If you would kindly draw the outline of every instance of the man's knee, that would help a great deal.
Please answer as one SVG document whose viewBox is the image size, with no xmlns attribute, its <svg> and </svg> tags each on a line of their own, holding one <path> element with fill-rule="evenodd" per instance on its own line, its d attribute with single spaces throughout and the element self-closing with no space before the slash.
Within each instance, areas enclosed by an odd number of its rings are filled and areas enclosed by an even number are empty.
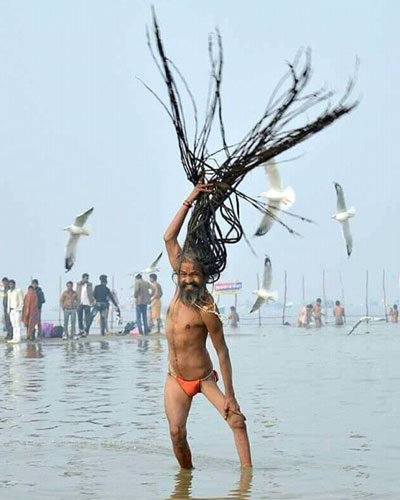
<svg viewBox="0 0 400 500">
<path fill-rule="evenodd" d="M 232 414 L 228 417 L 228 423 L 231 428 L 233 431 L 238 430 L 244 430 L 246 429 L 246 425 L 244 415 Z"/>
<path fill-rule="evenodd" d="M 170 428 L 170 432 L 171 440 L 172 440 L 174 444 L 178 445 L 183 442 L 186 442 L 186 438 L 187 434 L 185 426 L 179 425 L 171 425 Z"/>
</svg>

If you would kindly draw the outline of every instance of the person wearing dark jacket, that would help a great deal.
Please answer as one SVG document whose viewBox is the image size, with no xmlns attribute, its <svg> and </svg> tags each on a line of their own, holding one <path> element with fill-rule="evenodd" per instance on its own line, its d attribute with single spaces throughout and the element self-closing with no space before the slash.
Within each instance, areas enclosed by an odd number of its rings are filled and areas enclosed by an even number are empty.
<svg viewBox="0 0 400 500">
<path fill-rule="evenodd" d="M 31 281 L 31 285 L 34 289 L 37 295 L 38 301 L 38 326 L 37 324 L 38 330 L 38 337 L 42 336 L 41 315 L 42 307 L 45 302 L 46 302 L 45 297 L 43 291 L 39 285 L 38 279 L 34 279 Z"/>
<path fill-rule="evenodd" d="M 98 313 L 100 314 L 100 319 L 101 335 L 105 335 L 106 331 L 106 312 L 109 308 L 109 302 L 111 301 L 120 315 L 120 310 L 118 305 L 111 291 L 107 285 L 107 276 L 102 274 L 99 278 L 100 284 L 95 287 L 93 293 L 95 304 L 91 312 L 90 320 L 85 331 L 85 336 L 87 336 L 92 322 Z"/>
</svg>

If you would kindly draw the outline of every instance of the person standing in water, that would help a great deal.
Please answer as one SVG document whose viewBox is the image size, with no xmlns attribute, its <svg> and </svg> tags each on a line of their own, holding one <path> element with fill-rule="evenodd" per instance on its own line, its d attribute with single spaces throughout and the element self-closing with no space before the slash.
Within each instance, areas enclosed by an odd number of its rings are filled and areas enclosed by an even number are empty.
<svg viewBox="0 0 400 500">
<path fill-rule="evenodd" d="M 320 328 L 322 325 L 322 315 L 321 304 L 322 302 L 320 298 L 317 298 L 315 303 L 313 307 L 313 310 L 315 325 L 316 328 Z"/>
<path fill-rule="evenodd" d="M 239 316 L 236 310 L 236 308 L 235 306 L 231 306 L 230 309 L 230 314 L 228 318 L 231 327 L 236 328 L 238 325 L 239 320 Z"/>
<path fill-rule="evenodd" d="M 181 467 L 185 469 L 193 468 L 191 451 L 187 441 L 186 425 L 193 397 L 201 392 L 218 411 L 231 427 L 240 461 L 242 467 L 252 467 L 250 448 L 245 419 L 235 396 L 232 378 L 232 368 L 228 348 L 225 341 L 222 323 L 216 310 L 216 305 L 206 287 L 208 276 L 198 256 L 192 252 L 183 252 L 178 242 L 178 236 L 185 219 L 192 204 L 202 192 L 210 192 L 211 186 L 199 183 L 184 202 L 164 234 L 164 239 L 171 267 L 177 276 L 177 288 L 167 313 L 166 324 L 166 335 L 169 353 L 169 368 L 165 388 L 165 407 L 174 453 Z M 218 376 L 212 365 L 211 359 L 206 347 L 208 334 L 217 353 L 225 389 L 224 394 L 217 385 Z"/>
<path fill-rule="evenodd" d="M 391 318 L 391 322 L 394 323 L 398 323 L 398 319 L 399 313 L 397 304 L 394 304 L 392 308 L 390 309 L 390 313 L 389 313 Z"/>
<path fill-rule="evenodd" d="M 333 310 L 333 314 L 335 321 L 335 325 L 337 326 L 341 326 L 344 324 L 345 318 L 345 311 L 339 300 L 336 300 L 334 309 Z"/>
</svg>

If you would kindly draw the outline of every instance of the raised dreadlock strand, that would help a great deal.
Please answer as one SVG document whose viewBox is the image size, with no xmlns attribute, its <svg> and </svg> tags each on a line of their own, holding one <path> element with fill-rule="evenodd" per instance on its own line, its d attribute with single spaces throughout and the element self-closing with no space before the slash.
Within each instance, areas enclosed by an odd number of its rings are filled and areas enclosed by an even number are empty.
<svg viewBox="0 0 400 500">
<path fill-rule="evenodd" d="M 354 86 L 354 78 L 350 79 L 344 94 L 335 105 L 331 103 L 333 93 L 323 88 L 311 93 L 305 92 L 311 77 L 311 51 L 300 51 L 284 76 L 275 88 L 261 117 L 241 141 L 228 146 L 223 119 L 221 91 L 223 60 L 222 38 L 218 32 L 209 38 L 210 82 L 204 123 L 200 128 L 196 103 L 185 79 L 166 54 L 161 37 L 158 23 L 153 8 L 153 26 L 154 44 L 148 32 L 148 43 L 153 58 L 167 87 L 169 102 L 169 107 L 150 89 L 167 111 L 173 123 L 176 132 L 182 165 L 189 181 L 196 185 L 200 179 L 215 186 L 213 194 L 201 193 L 194 205 L 189 222 L 183 252 L 194 252 L 208 277 L 208 283 L 216 282 L 226 266 L 227 258 L 226 245 L 239 242 L 244 235 L 240 219 L 240 200 L 245 200 L 257 209 L 275 219 L 293 234 L 297 234 L 275 213 L 270 212 L 264 204 L 240 191 L 238 187 L 246 175 L 255 168 L 304 141 L 351 111 L 358 105 L 358 101 L 348 102 Z M 191 144 L 188 137 L 183 107 L 177 81 L 181 82 L 192 103 L 195 123 L 195 133 Z M 326 103 L 324 110 L 307 124 L 290 129 L 290 123 L 322 103 Z M 222 147 L 212 155 L 208 153 L 207 146 L 215 119 L 217 118 Z M 220 153 L 225 153 L 225 158 L 220 164 L 216 156 Z"/>
</svg>

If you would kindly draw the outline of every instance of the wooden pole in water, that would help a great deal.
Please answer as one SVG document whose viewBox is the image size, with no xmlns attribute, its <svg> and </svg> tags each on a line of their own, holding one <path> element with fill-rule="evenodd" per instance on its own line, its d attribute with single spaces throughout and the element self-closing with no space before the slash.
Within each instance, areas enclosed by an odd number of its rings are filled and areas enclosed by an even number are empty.
<svg viewBox="0 0 400 500">
<path fill-rule="evenodd" d="M 305 279 L 303 274 L 302 279 L 302 300 L 304 306 L 305 304 Z"/>
<path fill-rule="evenodd" d="M 260 328 L 261 325 L 261 306 L 258 310 L 258 322 Z M 259 280 L 259 275 L 257 272 L 257 289 L 258 291 L 260 287 Z"/>
<path fill-rule="evenodd" d="M 341 292 L 342 306 L 345 307 L 345 298 L 344 287 L 341 273 L 339 270 L 339 278 L 341 286 Z"/>
<path fill-rule="evenodd" d="M 235 300 L 234 305 L 236 311 L 237 308 L 237 293 L 235 293 L 234 298 L 235 296 Z"/>
<path fill-rule="evenodd" d="M 111 311 L 111 332 L 113 331 L 114 317 L 114 307 L 112 304 Z M 112 276 L 111 285 L 111 293 L 114 295 L 115 286 L 114 275 Z"/>
<path fill-rule="evenodd" d="M 385 317 L 386 322 L 388 322 L 387 306 L 386 295 L 385 276 L 385 270 L 383 270 L 382 282 L 383 288 L 383 301 Z"/>
<path fill-rule="evenodd" d="M 366 272 L 366 315 L 368 318 L 369 314 L 369 303 L 368 305 L 369 299 L 369 289 L 368 291 L 369 283 L 369 278 L 368 269 Z M 368 320 L 367 321 L 368 323 Z"/>
<path fill-rule="evenodd" d="M 284 300 L 283 304 L 282 321 L 282 325 L 285 325 L 285 315 L 286 311 L 287 293 L 287 271 L 285 271 L 284 282 Z"/>
<path fill-rule="evenodd" d="M 60 299 L 62 291 L 62 276 L 59 276 L 59 291 L 58 298 L 59 296 L 58 305 L 58 324 L 61 325 L 61 308 Z"/>
<path fill-rule="evenodd" d="M 323 270 L 323 271 L 323 293 L 324 305 L 325 323 L 326 325 L 328 322 L 327 306 L 326 291 L 325 272 L 325 270 Z"/>
</svg>

